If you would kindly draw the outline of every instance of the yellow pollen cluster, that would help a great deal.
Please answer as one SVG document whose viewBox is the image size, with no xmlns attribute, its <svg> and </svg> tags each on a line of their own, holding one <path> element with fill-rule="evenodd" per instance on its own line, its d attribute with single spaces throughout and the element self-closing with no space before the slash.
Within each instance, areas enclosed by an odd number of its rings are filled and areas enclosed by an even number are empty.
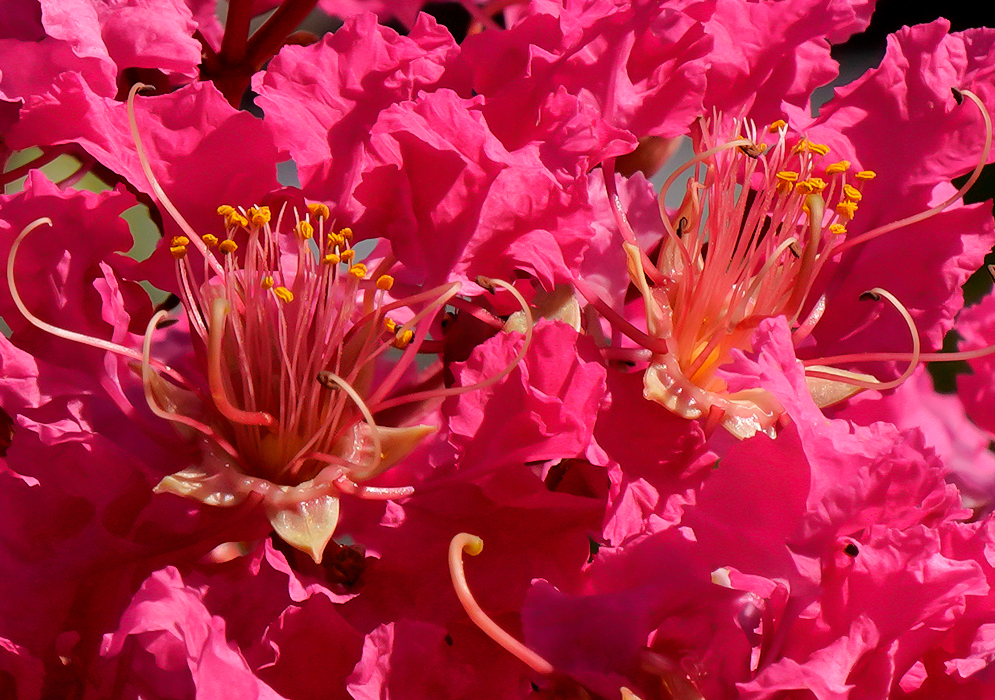
<svg viewBox="0 0 995 700">
<path fill-rule="evenodd" d="M 815 153 L 820 156 L 824 156 L 828 154 L 830 150 L 827 145 L 815 143 L 803 138 L 798 143 L 793 150 L 794 153 L 803 152 Z"/>
<path fill-rule="evenodd" d="M 187 253 L 186 247 L 190 242 L 186 236 L 176 236 L 171 240 L 170 247 L 170 252 L 175 259 L 182 259 Z"/>
<path fill-rule="evenodd" d="M 248 220 L 240 212 L 230 205 L 222 205 L 217 208 L 217 213 L 225 219 L 225 223 L 228 228 L 248 225 Z"/>
<path fill-rule="evenodd" d="M 841 160 L 826 167 L 826 173 L 830 175 L 837 174 L 841 174 L 846 172 L 851 168 L 851 163 L 845 160 Z"/>
<path fill-rule="evenodd" d="M 860 202 L 862 198 L 861 192 L 851 185 L 845 184 L 843 188 L 843 193 L 846 199 L 853 202 Z"/>
<path fill-rule="evenodd" d="M 866 171 L 861 171 L 855 174 L 855 178 L 861 180 L 870 180 L 876 178 L 876 174 L 874 171 L 864 170 Z"/>
<path fill-rule="evenodd" d="M 295 228 L 296 233 L 301 240 L 308 240 L 314 237 L 314 226 L 307 221 L 300 221 Z"/>
<path fill-rule="evenodd" d="M 800 182 L 796 186 L 796 191 L 800 194 L 804 195 L 815 194 L 821 194 L 825 189 L 827 184 L 822 178 L 812 177 Z"/>
<path fill-rule="evenodd" d="M 389 290 L 393 287 L 394 279 L 391 275 L 381 275 L 377 280 L 376 285 L 378 289 L 385 291 Z"/>
<path fill-rule="evenodd" d="M 843 224 L 835 223 L 831 224 L 829 228 L 830 232 L 836 235 L 841 236 L 845 234 L 847 229 Z"/>
<path fill-rule="evenodd" d="M 262 207 L 251 207 L 247 212 L 249 221 L 255 226 L 262 226 L 270 222 L 271 218 L 271 212 L 269 207 L 264 206 Z"/>
<path fill-rule="evenodd" d="M 781 171 L 776 174 L 778 192 L 790 192 L 794 184 L 798 179 L 799 175 L 797 172 L 789 171 Z"/>
<path fill-rule="evenodd" d="M 787 123 L 784 119 L 780 119 L 773 122 L 769 125 L 768 129 L 770 133 L 775 133 L 784 128 L 787 127 Z"/>
<path fill-rule="evenodd" d="M 836 205 L 836 211 L 839 215 L 851 220 L 857 211 L 857 205 L 855 202 L 843 200 Z"/>
<path fill-rule="evenodd" d="M 261 283 L 261 287 L 265 290 L 272 288 L 274 284 L 274 280 L 271 276 L 267 276 L 262 278 Z"/>
<path fill-rule="evenodd" d="M 219 244 L 219 250 L 224 254 L 231 254 L 237 250 L 238 246 L 233 240 L 228 239 L 223 241 Z"/>
<path fill-rule="evenodd" d="M 283 302 L 288 304 L 293 301 L 294 297 L 293 293 L 285 287 L 281 286 L 273 289 L 275 295 Z"/>
<path fill-rule="evenodd" d="M 202 236 L 202 240 L 208 248 L 213 247 L 218 245 L 219 241 L 216 235 L 211 234 L 207 234 Z"/>
<path fill-rule="evenodd" d="M 396 334 L 393 346 L 399 349 L 404 349 L 410 344 L 414 336 L 414 332 L 410 329 L 396 332 Z"/>
<path fill-rule="evenodd" d="M 311 203 L 307 205 L 308 212 L 317 219 L 328 219 L 330 215 L 327 205 L 320 203 Z"/>
<path fill-rule="evenodd" d="M 362 263 L 357 263 L 359 264 L 352 265 L 349 270 L 349 273 L 358 279 L 364 279 L 368 271 L 366 265 Z"/>
</svg>

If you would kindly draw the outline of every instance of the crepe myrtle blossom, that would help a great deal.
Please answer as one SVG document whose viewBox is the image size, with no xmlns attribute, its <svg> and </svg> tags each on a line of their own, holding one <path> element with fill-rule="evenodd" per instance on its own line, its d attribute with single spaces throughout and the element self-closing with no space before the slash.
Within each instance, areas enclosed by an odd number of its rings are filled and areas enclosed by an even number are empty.
<svg viewBox="0 0 995 700">
<path fill-rule="evenodd" d="M 134 114 L 135 86 L 129 99 L 129 120 L 142 168 L 161 205 L 185 234 L 168 239 L 169 252 L 175 260 L 176 287 L 202 366 L 206 386 L 151 358 L 155 331 L 170 316 L 167 309 L 158 310 L 148 321 L 141 350 L 63 330 L 34 316 L 21 297 L 15 275 L 17 250 L 38 226 L 53 224 L 45 217 L 25 227 L 13 242 L 7 266 L 8 283 L 16 308 L 37 328 L 138 361 L 146 404 L 155 416 L 173 422 L 182 434 L 202 442 L 201 460 L 162 479 L 155 490 L 192 498 L 212 506 L 233 507 L 247 500 L 261 502 L 274 529 L 287 542 L 309 553 L 318 562 L 337 525 L 341 493 L 376 498 L 397 498 L 410 495 L 412 488 L 370 488 L 359 483 L 374 478 L 414 450 L 437 426 L 413 422 L 420 411 L 407 411 L 405 423 L 379 425 L 373 414 L 400 406 L 420 405 L 494 383 L 507 374 L 527 351 L 532 331 L 529 310 L 521 296 L 507 283 L 479 278 L 481 286 L 507 288 L 524 308 L 526 341 L 510 365 L 474 385 L 454 388 L 411 388 L 415 357 L 428 338 L 431 318 L 460 291 L 458 282 L 394 298 L 389 258 L 368 264 L 356 261 L 351 229 L 331 227 L 328 207 L 315 202 L 300 210 L 283 206 L 275 219 L 269 206 L 238 207 L 219 205 L 217 233 L 196 233 L 161 189 L 146 158 Z M 394 362 L 384 361 L 391 348 L 404 351 Z"/>
<path fill-rule="evenodd" d="M 907 29 L 891 40 L 884 62 L 827 105 L 818 119 L 795 113 L 796 127 L 781 119 L 761 129 L 748 119 L 715 115 L 697 120 L 692 133 L 696 155 L 668 178 L 660 196 L 662 237 L 639 237 L 626 216 L 649 217 L 624 208 L 610 160 L 606 164 L 606 188 L 623 242 L 630 279 L 642 298 L 644 326 L 635 327 L 581 277 L 577 288 L 637 349 L 612 348 L 610 356 L 643 365 L 646 397 L 687 418 L 703 418 L 708 426 L 722 425 L 739 438 L 773 428 L 784 409 L 765 392 L 730 393 L 717 373 L 733 348 L 746 348 L 759 321 L 784 314 L 790 321 L 797 350 L 808 366 L 809 388 L 822 406 L 837 402 L 864 388 L 892 389 L 910 376 L 919 361 L 943 358 L 920 350 L 920 336 L 936 348 L 960 303 L 959 286 L 979 264 L 992 239 L 992 223 L 984 205 L 965 207 L 958 203 L 991 156 L 992 127 L 985 101 L 970 90 L 940 85 L 941 68 L 931 66 L 916 77 L 902 67 L 902 60 L 918 61 L 936 46 L 991 45 L 994 35 L 988 29 L 947 36 L 943 23 Z M 860 108 L 893 114 L 892 103 L 907 116 L 894 128 L 911 131 L 917 122 L 941 128 L 971 128 L 976 136 L 971 140 L 956 134 L 931 138 L 930 143 L 949 144 L 942 162 L 901 185 L 896 165 L 860 131 L 885 126 L 885 116 L 853 120 L 861 98 L 883 100 Z M 919 239 L 945 257 L 930 261 L 902 242 L 902 250 L 935 272 L 933 300 L 925 300 L 917 286 L 887 289 L 902 282 L 886 264 L 885 251 L 901 237 Z M 826 364 L 904 360 L 908 366 L 887 382 Z M 970 59 L 948 69 L 991 101 L 991 85 L 980 64 Z M 870 324 L 894 343 L 902 326 L 911 352 L 879 352 L 859 333 Z M 854 304 L 859 300 L 886 300 L 903 320 L 896 326 L 884 316 L 878 325 Z M 663 197 L 684 170 L 693 171 L 682 203 L 674 213 L 664 207 Z M 902 75 L 910 82 L 909 95 L 887 97 L 887 85 Z M 887 179 L 853 164 L 879 161 L 889 169 Z M 918 108 L 911 90 L 921 85 L 934 102 Z M 948 181 L 974 164 L 965 184 L 954 192 Z M 892 199 L 889 188 L 908 193 L 908 201 Z"/>
<path fill-rule="evenodd" d="M 496 642 L 534 671 L 537 685 L 552 697 L 657 698 L 768 698 L 803 689 L 821 700 L 846 697 L 969 697 L 990 685 L 993 568 L 988 555 L 994 526 L 990 515 L 976 520 L 944 478 L 946 471 L 918 432 L 903 432 L 883 422 L 860 427 L 843 420 L 826 420 L 805 389 L 803 369 L 795 360 L 790 331 L 783 317 L 760 322 L 753 352 L 733 351 L 725 376 L 731 387 L 758 385 L 782 402 L 793 421 L 774 440 L 761 433 L 732 446 L 675 526 L 621 547 L 601 549 L 586 572 L 582 592 L 566 592 L 543 580 L 533 581 L 522 611 L 523 633 L 514 635 L 485 612 L 486 604 L 468 583 L 466 571 L 487 557 L 486 538 L 462 532 L 450 542 L 450 567 L 454 585 L 469 617 Z M 756 489 L 757 479 L 779 485 L 776 489 Z"/>
</svg>

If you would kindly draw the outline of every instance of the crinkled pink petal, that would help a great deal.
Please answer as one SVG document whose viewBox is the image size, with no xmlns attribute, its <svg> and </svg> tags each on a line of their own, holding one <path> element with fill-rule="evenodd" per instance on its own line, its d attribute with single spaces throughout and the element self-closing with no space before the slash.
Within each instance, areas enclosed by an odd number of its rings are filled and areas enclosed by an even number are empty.
<svg viewBox="0 0 995 700">
<path fill-rule="evenodd" d="M 463 394 L 445 409 L 449 417 L 450 441 L 460 452 L 464 463 L 477 466 L 537 462 L 582 456 L 591 440 L 594 421 L 605 395 L 605 368 L 595 359 L 594 348 L 566 324 L 559 322 L 540 322 L 535 331 L 532 345 L 521 363 L 510 375 L 495 386 Z M 498 374 L 513 360 L 523 341 L 520 334 L 500 333 L 475 350 L 467 362 L 454 368 L 459 385 L 467 386 Z"/>
<path fill-rule="evenodd" d="M 530 693 L 529 669 L 467 623 L 449 629 L 435 624 L 402 618 L 379 625 L 367 635 L 363 648 L 363 656 L 350 679 L 347 687 L 351 697 L 357 700 L 381 700 L 385 698 L 431 698 L 441 700 L 458 700 L 471 697 L 485 697 L 497 700 L 516 700 Z"/>
<path fill-rule="evenodd" d="M 883 419 L 902 430 L 920 429 L 925 437 L 925 444 L 934 450 L 960 488 L 963 495 L 978 505 L 995 500 L 995 457 L 988 448 L 990 437 L 967 418 L 964 405 L 957 396 L 939 394 L 933 388 L 933 381 L 927 371 L 921 370 L 892 393 L 883 397 L 876 392 L 866 392 L 855 397 L 836 416 L 866 425 Z M 989 382 L 976 380 L 989 374 L 959 375 L 959 387 L 974 385 L 988 386 Z"/>
<path fill-rule="evenodd" d="M 205 608 L 201 591 L 187 586 L 175 568 L 168 567 L 155 573 L 145 581 L 122 616 L 119 629 L 104 636 L 100 652 L 106 657 L 115 657 L 125 653 L 126 648 L 152 655 L 158 668 L 167 672 L 169 680 L 179 684 L 189 677 L 196 699 L 204 700 L 222 697 L 256 698 L 277 700 L 282 697 L 253 674 L 237 648 L 226 640 L 226 626 L 223 619 L 213 615 Z"/>
<path fill-rule="evenodd" d="M 412 99 L 421 91 L 448 84 L 447 65 L 458 49 L 449 33 L 424 14 L 407 37 L 377 23 L 375 15 L 366 13 L 356 18 L 311 47 L 286 46 L 264 71 L 253 76 L 252 88 L 259 94 L 255 102 L 266 113 L 266 120 L 295 160 L 304 192 L 310 197 L 326 201 L 341 224 L 353 225 L 363 209 L 352 195 L 366 168 L 366 152 L 372 128 L 382 111 L 394 104 Z M 377 235 L 356 229 L 359 235 Z"/>
<path fill-rule="evenodd" d="M 794 127 L 834 149 L 830 158 L 846 158 L 857 167 L 875 171 L 878 177 L 865 185 L 859 210 L 848 228 L 851 236 L 924 211 L 955 193 L 951 180 L 970 171 L 981 156 L 984 132 L 978 109 L 968 101 L 958 106 L 951 93 L 953 87 L 976 91 L 991 111 L 995 106 L 995 70 L 986 58 L 995 42 L 994 30 L 980 29 L 947 35 L 949 24 L 944 20 L 904 29 L 891 36 L 882 65 L 839 91 L 814 120 L 799 111 L 790 117 Z M 977 268 L 995 240 L 989 208 L 983 204 L 968 206 L 953 204 L 947 211 L 926 221 L 867 242 L 845 256 L 838 266 L 823 275 L 829 297 L 826 313 L 814 335 L 833 355 L 841 352 L 910 351 L 911 343 L 903 320 L 891 310 L 858 300 L 861 293 L 877 285 L 891 291 L 912 313 L 927 349 L 938 348 L 962 303 L 961 286 Z M 843 341 L 852 330 L 861 326 L 872 313 L 881 313 L 869 331 Z M 888 144 L 901 142 L 908 147 L 897 151 Z M 817 287 L 811 301 L 824 289 Z"/>
<path fill-rule="evenodd" d="M 689 123 L 702 112 L 701 97 L 710 42 L 701 26 L 706 5 L 681 2 L 663 5 L 641 2 L 616 2 L 562 3 L 546 0 L 530 3 L 512 27 L 503 32 L 485 32 L 467 39 L 462 53 L 473 74 L 474 89 L 487 97 L 485 112 L 497 136 L 512 150 L 531 140 L 553 135 L 540 127 L 538 118 L 548 100 L 562 85 L 595 113 L 604 114 L 606 123 L 639 136 L 654 135 L 669 137 L 682 134 Z M 587 153 L 589 157 L 599 150 L 614 155 L 605 139 Z"/>
<path fill-rule="evenodd" d="M 22 192 L 0 197 L 3 208 L 0 218 L 0 253 L 6 258 L 14 239 L 22 229 L 40 217 L 51 218 L 52 227 L 42 225 L 26 237 L 19 249 L 15 263 L 14 278 L 18 290 L 31 313 L 49 323 L 81 333 L 119 342 L 126 341 L 121 334 L 129 329 L 130 317 L 136 319 L 132 331 L 144 333 L 144 325 L 151 312 L 151 303 L 136 281 L 143 278 L 134 260 L 124 254 L 134 245 L 127 223 L 119 215 L 137 201 L 122 188 L 97 194 L 83 191 L 64 192 L 35 170 L 30 175 Z M 55 337 L 30 325 L 14 305 L 9 291 L 5 284 L 0 295 L 0 312 L 12 330 L 14 342 L 38 356 L 71 368 L 102 358 L 104 354 Z M 106 284 L 107 275 L 127 280 L 115 279 L 116 293 L 122 302 L 127 298 L 130 314 L 122 308 L 112 313 L 128 315 L 103 318 L 112 308 L 103 301 L 95 285 Z"/>
<path fill-rule="evenodd" d="M 396 257 L 422 281 L 435 283 L 450 279 L 474 280 L 479 273 L 508 279 L 514 270 L 525 270 L 540 280 L 548 290 L 572 279 L 571 271 L 586 246 L 590 218 L 586 204 L 586 187 L 579 182 L 564 191 L 533 149 L 507 151 L 490 131 L 481 111 L 481 98 L 466 100 L 449 90 L 438 90 L 384 111 L 371 134 L 371 168 L 357 191 L 357 198 L 367 206 L 368 216 L 358 227 L 389 237 Z"/>
<path fill-rule="evenodd" d="M 250 114 L 233 109 L 210 83 L 195 83 L 163 96 L 135 98 L 138 128 L 154 175 L 182 215 L 198 232 L 216 230 L 220 222 L 215 210 L 222 204 L 250 206 L 259 202 L 266 194 L 278 188 L 275 164 L 283 159 L 268 126 Z M 76 75 L 61 75 L 52 93 L 29 100 L 22 111 L 21 121 L 10 134 L 9 143 L 15 148 L 76 142 L 102 164 L 148 195 L 152 191 L 142 171 L 128 123 L 125 104 L 93 93 Z M 167 232 L 180 232 L 167 221 Z"/>
<path fill-rule="evenodd" d="M 681 418 L 642 396 L 642 379 L 637 373 L 627 374 L 610 372 L 608 381 L 611 403 L 598 414 L 594 435 L 610 464 L 609 503 L 603 535 L 612 546 L 622 546 L 635 539 L 679 523 L 685 505 L 694 501 L 691 491 L 707 476 L 708 467 L 718 458 L 706 448 L 704 435 L 699 423 Z"/>
<path fill-rule="evenodd" d="M 705 111 L 715 108 L 734 116 L 748 113 L 760 123 L 768 123 L 782 117 L 782 101 L 808 110 L 813 89 L 831 81 L 837 76 L 838 67 L 831 57 L 829 43 L 842 43 L 852 34 L 862 31 L 869 23 L 874 0 L 803 0 L 747 2 L 736 0 L 718 0 L 704 27 L 713 44 L 708 56 L 707 89 L 704 99 Z"/>
<path fill-rule="evenodd" d="M 957 377 L 957 392 L 971 420 L 990 435 L 995 435 L 995 390 L 990 379 L 995 369 L 995 354 L 991 354 L 970 361 L 973 374 L 962 374 Z M 958 318 L 956 328 L 963 341 L 958 348 L 962 350 L 973 350 L 995 345 L 995 295 L 989 294 L 977 304 L 965 309 Z"/>
<path fill-rule="evenodd" d="M 193 37 L 196 28 L 189 7 L 181 0 L 60 0 L 41 0 L 42 21 L 48 35 L 67 42 L 78 56 L 104 59 L 112 63 L 119 72 L 129 68 L 159 69 L 165 74 L 195 78 L 201 58 L 201 46 Z"/>
</svg>

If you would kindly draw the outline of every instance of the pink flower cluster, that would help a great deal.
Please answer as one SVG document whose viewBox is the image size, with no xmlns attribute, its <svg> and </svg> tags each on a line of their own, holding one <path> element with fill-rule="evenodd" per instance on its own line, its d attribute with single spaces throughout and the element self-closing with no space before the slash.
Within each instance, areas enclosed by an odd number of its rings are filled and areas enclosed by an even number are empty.
<svg viewBox="0 0 995 700">
<path fill-rule="evenodd" d="M 0 313 L 10 330 L 0 341 L 0 692 L 14 699 L 602 698 L 608 700 L 995 698 L 995 355 L 995 298 L 965 309 L 961 289 L 995 243 L 991 206 L 961 201 L 993 154 L 990 113 L 995 107 L 995 29 L 951 33 L 944 19 L 891 35 L 884 59 L 812 115 L 811 91 L 837 76 L 829 48 L 868 26 L 872 0 L 552 0 L 466 2 L 472 26 L 461 42 L 412 2 L 321 2 L 345 24 L 320 38 L 292 32 L 317 2 L 231 0 L 223 27 L 211 0 L 9 0 L 0 7 L 0 157 L 36 155 L 1 175 L 0 248 L 6 271 Z M 953 328 L 972 367 L 953 395 L 937 394 L 925 369 Z M 124 211 L 143 204 L 163 235 L 153 255 L 137 261 Z M 79 167 L 53 182 L 38 168 L 67 155 Z M 300 187 L 281 186 L 276 169 L 292 161 Z M 108 185 L 98 193 L 78 186 L 88 173 Z M 276 8 L 251 36 L 249 18 Z M 169 294 L 154 306 L 149 284 Z M 401 35 L 377 16 L 410 28 Z"/>
</svg>

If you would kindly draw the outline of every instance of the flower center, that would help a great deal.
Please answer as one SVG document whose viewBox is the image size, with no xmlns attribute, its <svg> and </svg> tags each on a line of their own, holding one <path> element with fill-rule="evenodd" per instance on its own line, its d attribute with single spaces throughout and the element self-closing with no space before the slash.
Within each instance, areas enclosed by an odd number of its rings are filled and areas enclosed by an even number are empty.
<svg viewBox="0 0 995 700">
<path fill-rule="evenodd" d="M 173 237 L 170 250 L 176 260 L 178 287 L 192 330 L 204 343 L 210 399 L 226 425 L 223 433 L 235 448 L 243 472 L 275 483 L 296 484 L 312 478 L 330 463 L 351 473 L 381 461 L 381 455 L 369 453 L 374 441 L 369 425 L 363 422 L 362 396 L 369 396 L 375 360 L 390 347 L 404 347 L 413 339 L 414 331 L 387 318 L 382 309 L 394 279 L 384 274 L 371 281 L 366 265 L 355 261 L 351 230 L 327 231 L 328 207 L 312 203 L 304 214 L 294 211 L 291 226 L 284 226 L 286 210 L 274 222 L 269 207 L 253 207 L 245 211 L 224 205 L 217 210 L 224 221 L 224 236 L 203 235 L 204 261 L 188 256 L 189 237 Z M 316 380 L 323 371 L 341 378 L 342 386 Z"/>
<path fill-rule="evenodd" d="M 802 138 L 790 144 L 783 121 L 770 126 L 777 139 L 772 147 L 759 143 L 753 126 L 734 121 L 733 130 L 747 132 L 751 137 L 731 139 L 720 134 L 721 124 L 704 127 L 699 154 L 681 170 L 694 167 L 696 176 L 688 181 L 686 197 L 673 220 L 664 221 L 669 233 L 652 264 L 664 284 L 650 293 L 655 303 L 669 312 L 668 346 L 682 374 L 697 386 L 711 390 L 724 388 L 714 371 L 728 359 L 730 349 L 747 347 L 752 331 L 762 319 L 784 314 L 795 328 L 805 323 L 800 315 L 815 278 L 842 238 L 863 197 L 862 187 L 875 173 L 866 170 L 851 175 L 848 161 L 823 164 L 829 148 Z"/>
<path fill-rule="evenodd" d="M 807 334 L 823 312 L 819 303 L 808 318 L 800 318 L 806 299 L 823 264 L 834 254 L 863 198 L 863 185 L 876 175 L 869 171 L 852 173 L 849 161 L 826 162 L 830 148 L 801 137 L 789 138 L 787 125 L 780 121 L 769 126 L 771 144 L 763 142 L 752 122 L 702 119 L 695 157 L 671 175 L 661 190 L 665 193 L 684 170 L 693 169 L 682 203 L 672 219 L 664 210 L 666 236 L 652 257 L 629 242 L 625 244 L 632 280 L 641 293 L 646 307 L 648 335 L 661 341 L 645 374 L 645 395 L 683 416 L 694 419 L 714 413 L 734 433 L 743 436 L 770 427 L 781 411 L 774 398 L 758 392 L 729 394 L 717 370 L 730 359 L 731 350 L 748 348 L 753 331 L 762 319 L 784 315 L 800 335 Z"/>
</svg>

